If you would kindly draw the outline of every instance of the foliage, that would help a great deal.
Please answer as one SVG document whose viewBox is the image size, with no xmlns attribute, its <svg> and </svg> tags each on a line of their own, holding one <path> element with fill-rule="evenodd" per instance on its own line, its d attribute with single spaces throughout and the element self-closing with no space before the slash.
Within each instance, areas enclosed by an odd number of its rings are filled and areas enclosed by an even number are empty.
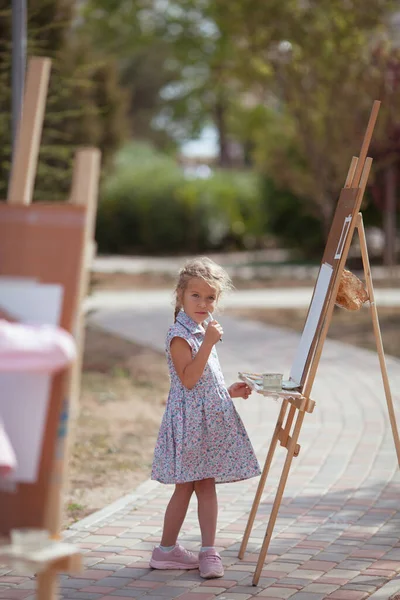
<svg viewBox="0 0 400 600">
<path fill-rule="evenodd" d="M 94 55 L 85 38 L 78 39 L 74 33 L 74 3 L 70 0 L 34 0 L 28 4 L 28 56 L 46 56 L 52 58 L 52 65 L 34 198 L 42 200 L 57 200 L 68 195 L 71 178 L 71 170 L 74 153 L 78 145 L 93 145 L 101 148 L 103 155 L 103 162 L 107 162 L 114 151 L 119 146 L 124 135 L 124 95 L 118 87 L 116 66 L 108 60 Z M 8 7 L 1 12 L 3 18 L 0 33 L 0 81 L 2 88 L 0 131 L 0 194 L 5 197 L 10 168 L 11 156 L 11 11 Z"/>
<path fill-rule="evenodd" d="M 155 125 L 176 139 L 195 136 L 207 122 L 213 122 L 219 134 L 220 164 L 230 164 L 229 140 L 240 140 L 248 165 L 254 161 L 259 171 L 279 189 L 290 190 L 294 196 L 302 198 L 302 212 L 320 221 L 322 234 L 327 235 L 338 194 L 345 180 L 351 156 L 358 155 L 373 100 L 385 93 L 374 141 L 388 138 L 388 116 L 398 104 L 396 94 L 385 85 L 387 72 L 374 50 L 388 32 L 394 0 L 304 0 L 269 0 L 230 0 L 229 6 L 210 0 L 176 0 L 166 3 L 156 3 L 151 0 L 108 2 L 104 0 L 89 0 L 85 5 L 86 24 L 94 41 L 114 51 L 125 67 L 131 55 L 150 58 L 154 48 L 163 48 L 156 61 L 148 60 L 143 80 L 131 77 L 134 94 L 147 86 L 153 91 L 147 95 L 146 136 Z M 130 75 L 138 75 L 140 60 L 131 65 Z M 145 114 L 132 104 L 132 118 Z"/>
<path fill-rule="evenodd" d="M 208 179 L 193 178 L 184 174 L 173 159 L 161 154 L 142 144 L 134 144 L 126 147 L 118 154 L 114 172 L 105 182 L 99 207 L 96 236 L 100 252 L 127 253 L 193 253 L 216 249 L 252 247 L 262 241 L 264 229 L 259 182 L 257 177 L 249 173 L 216 172 Z"/>
<path fill-rule="evenodd" d="M 386 17 L 392 3 L 375 0 L 367 5 L 360 0 L 353 0 L 345 3 L 340 0 L 310 0 L 301 3 L 293 0 L 284 3 L 274 2 L 262 5 L 256 1 L 244 3 L 239 0 L 233 4 L 231 28 L 241 43 L 237 57 L 237 71 L 246 74 L 246 79 L 256 98 L 269 96 L 269 105 L 274 112 L 275 119 L 267 119 L 264 126 L 250 134 L 255 143 L 257 164 L 280 186 L 289 188 L 309 203 L 308 210 L 320 219 L 325 235 L 329 228 L 338 193 L 344 182 L 351 156 L 358 154 L 372 104 L 378 93 L 381 74 L 371 60 L 371 47 Z"/>
</svg>

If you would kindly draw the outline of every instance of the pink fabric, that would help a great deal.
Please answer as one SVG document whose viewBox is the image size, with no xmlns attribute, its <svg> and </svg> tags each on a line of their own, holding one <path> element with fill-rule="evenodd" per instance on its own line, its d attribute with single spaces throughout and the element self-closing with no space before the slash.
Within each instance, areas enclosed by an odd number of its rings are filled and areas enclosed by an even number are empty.
<svg viewBox="0 0 400 600">
<path fill-rule="evenodd" d="M 16 467 L 16 459 L 14 451 L 11 445 L 7 435 L 4 429 L 2 422 L 0 420 L 0 477 L 9 475 Z"/>
<path fill-rule="evenodd" d="M 0 319 L 0 372 L 23 372 L 28 371 L 52 373 L 65 367 L 74 360 L 76 353 L 74 338 L 67 332 L 59 327 L 47 325 L 30 325 L 19 323 L 12 323 Z"/>
<path fill-rule="evenodd" d="M 73 337 L 64 330 L 58 327 L 47 325 L 30 325 L 18 323 L 11 323 L 5 320 L 0 320 L 0 372 L 34 372 L 53 373 L 64 368 L 73 361 L 76 355 L 76 347 Z M 0 415 L 0 478 L 9 475 L 16 468 L 16 457 L 1 420 Z"/>
</svg>

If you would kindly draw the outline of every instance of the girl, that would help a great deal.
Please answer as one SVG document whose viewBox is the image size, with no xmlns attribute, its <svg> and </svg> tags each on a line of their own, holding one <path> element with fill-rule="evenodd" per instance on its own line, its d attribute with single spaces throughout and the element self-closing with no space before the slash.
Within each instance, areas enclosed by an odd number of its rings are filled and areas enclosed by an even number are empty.
<svg viewBox="0 0 400 600">
<path fill-rule="evenodd" d="M 152 472 L 152 478 L 162 483 L 175 485 L 175 490 L 166 510 L 161 545 L 153 550 L 150 566 L 157 569 L 200 569 L 200 575 L 204 578 L 222 577 L 224 573 L 221 558 L 214 548 L 217 518 L 217 500 L 215 484 L 243 480 L 260 474 L 259 466 L 243 424 L 232 402 L 232 398 L 248 398 L 252 390 L 245 383 L 237 382 L 226 388 L 220 367 L 215 346 L 223 334 L 221 325 L 213 319 L 205 327 L 205 321 L 215 309 L 221 293 L 232 286 L 228 274 L 210 259 L 199 258 L 188 262 L 180 272 L 175 292 L 176 299 L 175 322 L 169 329 L 166 340 L 166 348 L 171 384 L 170 391 L 155 450 Z M 198 504 L 198 516 L 201 532 L 202 546 L 198 557 L 177 544 L 177 538 L 185 517 L 192 493 L 196 493 Z"/>
</svg>

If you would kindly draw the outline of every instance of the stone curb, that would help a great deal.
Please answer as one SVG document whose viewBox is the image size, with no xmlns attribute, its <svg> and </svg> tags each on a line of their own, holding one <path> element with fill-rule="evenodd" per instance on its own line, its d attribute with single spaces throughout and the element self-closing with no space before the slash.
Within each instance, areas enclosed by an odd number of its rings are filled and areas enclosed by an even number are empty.
<svg viewBox="0 0 400 600">
<path fill-rule="evenodd" d="M 81 531 L 90 527 L 101 521 L 105 520 L 117 512 L 124 509 L 129 505 L 139 501 L 141 499 L 149 492 L 159 487 L 159 483 L 150 479 L 148 479 L 137 487 L 134 492 L 126 495 L 101 509 L 74 523 L 66 530 L 67 538 L 68 536 L 68 531 Z"/>
</svg>

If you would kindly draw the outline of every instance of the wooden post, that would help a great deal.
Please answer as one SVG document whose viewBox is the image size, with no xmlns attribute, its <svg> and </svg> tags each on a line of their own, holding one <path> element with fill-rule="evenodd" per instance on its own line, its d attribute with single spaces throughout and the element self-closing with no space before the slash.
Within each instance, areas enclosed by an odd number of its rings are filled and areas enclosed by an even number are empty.
<svg viewBox="0 0 400 600">
<path fill-rule="evenodd" d="M 51 569 L 47 569 L 37 575 L 37 594 L 38 600 L 56 600 L 58 593 L 58 588 L 57 575 L 56 571 Z"/>
<path fill-rule="evenodd" d="M 256 586 L 258 584 L 271 538 L 282 499 L 286 484 L 294 454 L 304 417 L 305 413 L 304 411 L 299 411 L 297 417 L 294 431 L 287 449 L 287 454 L 273 505 L 262 546 L 260 552 L 255 572 L 253 578 L 253 585 Z"/>
<path fill-rule="evenodd" d="M 27 77 L 25 89 L 22 116 L 16 141 L 7 201 L 11 204 L 30 204 L 32 199 L 42 132 L 51 62 L 49 58 L 31 58 L 28 64 Z"/>
<path fill-rule="evenodd" d="M 75 320 L 75 330 L 74 335 L 76 343 L 77 353 L 76 359 L 70 370 L 66 405 L 65 409 L 68 413 L 69 426 L 74 424 L 78 415 L 79 398 L 84 342 L 84 314 L 82 308 L 82 304 L 87 293 L 90 269 L 88 250 L 92 250 L 95 220 L 97 206 L 98 184 L 100 168 L 100 151 L 95 148 L 84 148 L 77 151 L 75 160 L 71 190 L 70 202 L 77 205 L 85 206 L 86 210 L 85 243 L 84 255 L 79 276 L 78 309 Z M 60 457 L 55 458 L 52 470 L 52 477 L 58 482 L 51 487 L 48 502 L 47 521 L 49 529 L 59 531 L 63 510 L 63 498 L 66 490 L 68 459 L 73 442 L 73 432 L 71 426 L 62 441 L 63 446 L 60 450 Z"/>
<path fill-rule="evenodd" d="M 386 363 L 376 304 L 367 247 L 362 214 L 359 213 L 356 226 L 358 231 L 364 272 L 369 299 L 372 322 L 374 334 L 382 377 L 385 394 L 389 417 L 391 427 L 399 466 L 400 466 L 400 440 L 396 420 L 388 376 Z"/>
<path fill-rule="evenodd" d="M 270 469 L 277 444 L 279 434 L 281 430 L 288 404 L 288 400 L 284 399 L 282 403 L 281 408 L 275 428 L 262 473 L 259 482 L 254 500 L 240 548 L 238 557 L 243 560 L 247 546 L 257 512 L 265 486 L 266 480 Z"/>
<path fill-rule="evenodd" d="M 101 154 L 97 148 L 84 148 L 77 151 L 74 167 L 70 199 L 70 203 L 87 206 L 87 220 L 85 250 L 85 259 L 80 278 L 79 301 L 80 308 L 88 292 L 90 277 L 90 268 L 94 253 L 94 233 L 96 217 Z M 78 353 L 76 362 L 71 373 L 69 392 L 72 415 L 75 418 L 79 399 L 80 381 L 81 377 L 85 330 L 83 310 L 77 316 L 75 335 Z"/>
<path fill-rule="evenodd" d="M 349 230 L 348 237 L 343 249 L 337 272 L 336 280 L 334 283 L 331 294 L 331 298 L 326 308 L 324 320 L 320 334 L 315 348 L 315 352 L 306 379 L 303 393 L 307 398 L 311 392 L 315 378 L 323 348 L 324 343 L 330 326 L 340 282 L 340 278 L 344 268 L 353 236 L 356 224 L 353 218 L 353 223 Z M 365 162 L 357 198 L 357 206 L 361 205 L 372 163 L 372 158 L 367 158 Z"/>
</svg>

